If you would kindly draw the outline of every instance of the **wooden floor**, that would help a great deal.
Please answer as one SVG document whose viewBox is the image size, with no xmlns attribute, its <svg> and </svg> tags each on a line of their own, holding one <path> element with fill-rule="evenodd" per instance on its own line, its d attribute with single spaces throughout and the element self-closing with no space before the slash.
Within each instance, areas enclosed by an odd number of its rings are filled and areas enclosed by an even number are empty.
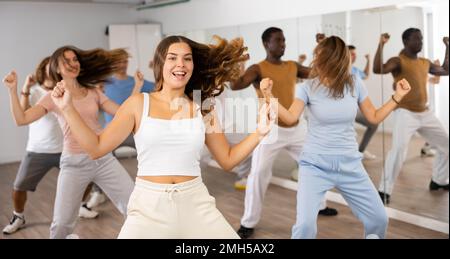
<svg viewBox="0 0 450 259">
<path fill-rule="evenodd" d="M 295 192 L 276 186 L 270 186 L 268 190 L 260 224 L 256 227 L 255 238 L 268 239 L 290 239 L 291 228 L 295 220 Z M 57 170 L 53 170 L 43 179 L 35 193 L 30 193 L 25 213 L 27 223 L 27 227 L 12 235 L 4 235 L 0 237 L 17 239 L 26 238 L 48 238 L 56 186 Z M 233 185 L 235 176 L 217 169 L 205 166 L 202 171 L 204 181 L 210 192 L 216 199 L 218 208 L 236 230 L 239 226 L 239 222 L 243 212 L 244 192 L 234 190 Z M 116 238 L 123 222 L 122 217 L 109 201 L 97 208 L 101 214 L 98 219 L 84 220 L 80 219 L 74 232 L 82 238 L 97 239 Z M 318 224 L 318 238 L 362 238 L 363 234 L 362 224 L 358 222 L 347 207 L 330 203 L 329 205 L 337 208 L 340 214 L 336 217 L 319 217 Z M 0 165 L 0 225 L 2 229 L 11 217 L 12 206 L 10 191 L 19 163 L 5 165 Z M 448 239 L 449 235 L 421 228 L 394 220 L 390 220 L 387 238 L 427 238 Z M 134 178 L 137 164 L 136 159 L 122 159 L 121 162 Z"/>
<path fill-rule="evenodd" d="M 395 184 L 391 199 L 391 203 L 388 206 L 402 211 L 438 220 L 444 222 L 449 222 L 449 192 L 444 190 L 430 192 L 428 188 L 431 179 L 433 160 L 435 159 L 431 157 L 420 157 L 420 150 L 425 142 L 421 137 L 414 136 L 410 144 L 407 159 Z M 384 165 L 383 154 L 387 154 L 391 146 L 391 134 L 385 134 L 384 139 L 382 134 L 376 134 L 369 145 L 368 150 L 378 157 L 374 160 L 364 160 L 363 162 L 368 173 L 377 188 L 380 180 L 383 166 Z M 285 152 L 281 152 L 274 166 L 274 175 L 291 180 L 291 172 L 296 166 L 295 161 Z M 384 148 L 386 152 L 383 152 L 383 140 L 385 144 Z M 362 133 L 362 131 L 357 132 Z"/>
</svg>

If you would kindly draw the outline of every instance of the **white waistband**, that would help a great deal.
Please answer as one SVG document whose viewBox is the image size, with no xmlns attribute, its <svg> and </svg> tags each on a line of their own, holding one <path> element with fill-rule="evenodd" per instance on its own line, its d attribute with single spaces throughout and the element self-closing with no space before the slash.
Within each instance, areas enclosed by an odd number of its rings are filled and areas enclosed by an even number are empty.
<svg viewBox="0 0 450 259">
<path fill-rule="evenodd" d="M 156 183 L 141 179 L 142 178 L 136 178 L 136 187 L 139 188 L 151 191 L 160 192 L 172 192 L 175 190 L 179 192 L 183 192 L 197 187 L 203 183 L 201 177 L 194 178 L 196 179 L 176 184 L 164 184 Z"/>
</svg>

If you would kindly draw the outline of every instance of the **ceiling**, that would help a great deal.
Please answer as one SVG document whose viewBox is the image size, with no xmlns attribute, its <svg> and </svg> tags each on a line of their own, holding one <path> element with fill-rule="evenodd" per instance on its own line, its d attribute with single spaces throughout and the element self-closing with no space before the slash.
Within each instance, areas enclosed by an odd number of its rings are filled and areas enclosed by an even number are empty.
<svg viewBox="0 0 450 259">
<path fill-rule="evenodd" d="M 141 4 L 145 2 L 151 2 L 153 1 L 135 0 L 14 0 L 14 2 L 58 2 L 65 3 L 69 2 L 76 3 L 98 3 L 117 4 L 127 4 L 125 5 L 134 4 Z M 0 0 L 0 2 L 13 2 L 10 0 Z"/>
</svg>

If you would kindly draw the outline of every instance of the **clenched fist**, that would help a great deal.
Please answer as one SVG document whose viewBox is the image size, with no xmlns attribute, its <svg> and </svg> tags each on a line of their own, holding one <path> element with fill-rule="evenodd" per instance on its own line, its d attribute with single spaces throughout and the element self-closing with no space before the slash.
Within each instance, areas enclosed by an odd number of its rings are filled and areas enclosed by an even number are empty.
<svg viewBox="0 0 450 259">
<path fill-rule="evenodd" d="M 3 78 L 3 82 L 6 87 L 11 91 L 17 91 L 17 75 L 16 71 L 13 70 Z"/>
<path fill-rule="evenodd" d="M 70 91 L 68 91 L 66 87 L 66 83 L 63 79 L 62 81 L 58 82 L 54 88 L 51 94 L 52 99 L 57 107 L 62 110 L 63 110 L 68 107 L 72 104 L 72 100 L 71 96 Z"/>
</svg>

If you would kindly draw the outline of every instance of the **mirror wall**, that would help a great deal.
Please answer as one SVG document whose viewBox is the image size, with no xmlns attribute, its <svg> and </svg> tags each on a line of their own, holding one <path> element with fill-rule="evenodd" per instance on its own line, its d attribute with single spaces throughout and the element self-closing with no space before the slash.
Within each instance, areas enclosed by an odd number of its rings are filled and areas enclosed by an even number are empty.
<svg viewBox="0 0 450 259">
<path fill-rule="evenodd" d="M 383 51 L 384 63 L 390 58 L 398 56 L 403 47 L 402 34 L 406 29 L 412 27 L 419 28 L 423 35 L 423 49 L 418 55 L 433 61 L 439 59 L 442 64 L 445 54 L 445 46 L 441 39 L 448 34 L 448 1 L 430 1 L 417 4 L 412 4 L 313 16 L 228 27 L 178 33 L 200 42 L 210 43 L 214 34 L 229 39 L 242 36 L 249 51 L 250 59 L 246 64 L 246 68 L 265 59 L 266 55 L 261 42 L 261 34 L 266 28 L 274 26 L 282 29 L 286 38 L 286 49 L 283 59 L 299 61 L 300 55 L 306 55 L 303 65 L 309 65 L 312 60 L 313 49 L 316 45 L 316 33 L 323 33 L 327 36 L 334 35 L 340 36 L 350 45 L 354 45 L 356 58 L 353 66 L 364 71 L 369 64 L 368 74 L 364 81 L 373 104 L 378 107 L 390 99 L 393 92 L 393 76 L 389 74 L 381 75 L 373 73 L 374 59 L 382 33 L 390 33 L 390 39 Z M 360 151 L 364 151 L 363 163 L 371 179 L 380 192 L 390 193 L 390 202 L 386 204 L 390 217 L 414 224 L 419 222 L 422 227 L 430 227 L 435 230 L 448 232 L 449 210 L 449 190 L 430 191 L 429 186 L 433 170 L 433 163 L 437 158 L 437 147 L 428 148 L 420 130 L 413 134 L 411 140 L 407 146 L 405 162 L 402 164 L 399 176 L 395 180 L 392 191 L 385 189 L 385 185 L 380 185 L 385 169 L 386 160 L 393 143 L 393 132 L 396 118 L 392 113 L 384 122 L 376 127 L 367 127 L 359 123 L 355 124 Z M 441 77 L 440 80 L 431 79 L 428 87 L 428 105 L 447 135 L 447 164 L 446 173 L 448 182 L 448 130 L 449 126 L 448 115 L 448 77 Z M 295 190 L 297 183 L 297 158 L 291 156 L 288 151 L 284 150 L 279 153 L 273 166 L 273 183 Z M 253 86 L 240 91 L 232 91 L 227 88 L 219 100 L 227 98 L 244 98 L 257 99 Z M 222 116 L 232 118 L 232 123 L 225 126 L 233 128 L 244 121 L 243 114 L 226 106 L 222 112 Z M 341 203 L 344 199 L 334 191 L 327 193 L 328 200 Z M 238 142 L 244 135 L 229 134 L 230 142 Z M 373 130 L 373 136 L 369 138 Z"/>
</svg>

